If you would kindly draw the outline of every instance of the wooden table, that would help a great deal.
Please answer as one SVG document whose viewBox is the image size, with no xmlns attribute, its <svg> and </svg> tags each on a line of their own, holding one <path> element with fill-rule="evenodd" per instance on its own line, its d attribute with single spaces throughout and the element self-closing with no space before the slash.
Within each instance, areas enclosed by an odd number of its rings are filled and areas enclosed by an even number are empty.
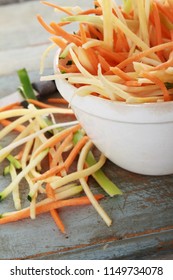
<svg viewBox="0 0 173 280">
<path fill-rule="evenodd" d="M 0 226 L 0 259 L 101 259 L 169 259 L 173 260 L 173 175 L 160 177 L 144 176 L 134 174 L 126 171 L 108 161 L 104 168 L 107 175 L 120 187 L 124 194 L 123 196 L 111 198 L 106 197 L 101 203 L 113 220 L 112 226 L 109 229 L 103 222 L 91 206 L 63 209 L 61 214 L 66 224 L 67 231 L 67 235 L 62 235 L 57 229 L 49 214 L 41 215 L 35 220 L 26 219 L 26 220 L 6 225 Z M 19 82 L 15 71 L 25 66 L 29 72 L 32 81 L 39 80 L 39 61 L 42 53 L 48 45 L 48 34 L 42 30 L 35 17 L 37 13 L 42 14 L 45 20 L 55 19 L 55 15 L 52 10 L 43 6 L 37 1 L 0 6 L 0 97 L 7 95 L 16 90 Z M 11 200 L 8 199 L 0 203 L 0 212 L 7 211 L 11 205 Z M 53 53 L 46 59 L 46 72 L 52 72 L 52 65 Z M 2 175 L 1 170 L 1 190 L 7 183 L 7 181 Z M 82 0 L 80 3 L 85 7 L 91 0 Z M 97 184 L 91 179 L 91 187 L 98 188 Z M 72 4 L 79 4 L 79 1 L 71 0 Z M 57 2 L 61 4 L 65 2 L 62 0 Z"/>
</svg>

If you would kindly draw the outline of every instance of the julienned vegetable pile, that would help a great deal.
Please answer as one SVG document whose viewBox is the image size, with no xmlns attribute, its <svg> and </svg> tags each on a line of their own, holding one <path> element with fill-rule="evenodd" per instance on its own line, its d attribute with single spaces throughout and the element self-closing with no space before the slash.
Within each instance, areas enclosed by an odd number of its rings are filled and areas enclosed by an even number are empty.
<svg viewBox="0 0 173 280">
<path fill-rule="evenodd" d="M 34 97 L 30 82 L 27 73 L 24 69 L 18 71 L 22 86 L 22 90 L 27 100 L 23 103 L 13 103 L 8 106 L 0 108 L 0 125 L 5 127 L 0 130 L 0 142 L 2 143 L 0 151 L 0 162 L 6 165 L 2 174 L 11 178 L 11 182 L 0 193 L 0 202 L 10 196 L 14 202 L 14 211 L 0 214 L 0 225 L 29 217 L 34 220 L 38 214 L 50 212 L 57 225 L 64 234 L 65 226 L 58 213 L 58 209 L 64 207 L 92 204 L 109 227 L 112 223 L 111 219 L 103 209 L 98 201 L 104 197 L 104 193 L 111 197 L 115 195 L 121 195 L 122 193 L 113 182 L 111 182 L 101 169 L 106 160 L 105 156 L 100 153 L 99 159 L 92 153 L 93 144 L 83 130 L 78 122 L 74 118 L 72 110 L 68 108 L 64 99 L 48 99 L 46 104 L 39 101 Z M 29 190 L 26 199 L 28 202 L 28 207 L 24 208 L 20 190 L 22 180 L 26 180 L 24 184 Z M 93 194 L 92 189 L 89 185 L 89 179 L 90 175 L 94 178 L 103 190 L 101 193 Z M 56 118 L 61 115 L 74 120 L 67 122 L 61 122 L 57 123 Z M 11 143 L 3 147 L 3 143 L 10 134 L 13 139 Z"/>
<path fill-rule="evenodd" d="M 53 43 L 44 53 L 41 69 L 43 70 L 44 58 L 51 49 L 57 46 L 62 49 L 58 66 L 57 67 L 62 72 L 58 76 L 67 80 L 77 88 L 76 93 L 82 96 L 92 94 L 103 98 L 130 103 L 159 102 L 173 100 L 173 0 L 124 0 L 120 7 L 114 0 L 99 0 L 94 2 L 94 6 L 87 10 L 83 10 L 79 7 L 63 7 L 44 1 L 41 3 L 54 8 L 56 12 L 62 12 L 66 14 L 59 23 L 55 22 L 46 23 L 40 15 L 37 16 L 38 20 L 45 29 L 52 35 L 50 39 Z M 67 33 L 65 26 L 77 22 L 79 27 L 72 33 Z M 56 79 L 57 75 L 54 76 L 42 77 L 42 79 Z"/>
</svg>

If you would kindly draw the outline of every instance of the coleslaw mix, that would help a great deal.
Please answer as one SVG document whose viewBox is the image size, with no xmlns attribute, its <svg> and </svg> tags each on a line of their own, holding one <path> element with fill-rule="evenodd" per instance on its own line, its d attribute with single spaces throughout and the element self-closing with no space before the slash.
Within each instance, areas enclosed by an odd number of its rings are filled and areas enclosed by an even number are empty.
<svg viewBox="0 0 173 280">
<path fill-rule="evenodd" d="M 63 13 L 63 17 L 59 23 L 54 22 L 46 23 L 40 15 L 36 16 L 41 24 L 51 35 L 50 40 L 54 43 L 44 52 L 41 67 L 41 72 L 43 72 L 44 66 L 44 60 L 49 51 L 57 47 L 61 48 L 61 53 L 57 67 L 61 74 L 46 77 L 42 76 L 42 80 L 61 78 L 76 86 L 76 94 L 83 96 L 93 94 L 99 97 L 119 101 L 130 103 L 160 102 L 172 100 L 173 92 L 173 15 L 173 2 L 170 0 L 124 0 L 120 7 L 115 0 L 99 0 L 93 2 L 93 7 L 86 10 L 81 9 L 80 6 L 74 7 L 61 7 L 42 0 L 42 4 L 52 7 L 57 12 Z M 74 33 L 70 33 L 65 30 L 66 25 L 75 23 L 78 23 L 78 28 Z"/>
</svg>

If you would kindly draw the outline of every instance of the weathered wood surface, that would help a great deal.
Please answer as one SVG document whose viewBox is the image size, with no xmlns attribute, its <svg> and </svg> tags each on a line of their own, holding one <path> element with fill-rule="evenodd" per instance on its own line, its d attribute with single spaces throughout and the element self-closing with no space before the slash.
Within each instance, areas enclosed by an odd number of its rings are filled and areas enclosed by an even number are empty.
<svg viewBox="0 0 173 280">
<path fill-rule="evenodd" d="M 28 0 L 0 0 L 0 5 L 5 5 L 9 4 L 20 3 Z"/>
<path fill-rule="evenodd" d="M 112 218 L 113 223 L 109 229 L 103 222 L 91 206 L 70 208 L 61 210 L 61 214 L 66 224 L 67 233 L 64 237 L 57 229 L 49 214 L 41 215 L 35 220 L 26 219 L 26 220 L 6 225 L 0 226 L 0 259 L 118 259 L 173 259 L 173 175 L 157 177 L 137 175 L 126 171 L 107 161 L 104 169 L 107 175 L 120 187 L 124 194 L 120 197 L 110 198 L 106 197 L 101 204 Z M 22 67 L 26 67 L 29 71 L 32 80 L 37 80 L 39 77 L 39 59 L 42 52 L 48 45 L 47 35 L 40 27 L 35 19 L 35 14 L 41 13 L 47 21 L 54 16 L 51 9 L 43 7 L 36 1 L 32 1 L 22 4 L 18 4 L 0 7 L 0 97 L 1 97 L 15 90 L 18 84 L 18 80 L 16 74 L 16 70 Z M 0 203 L 0 212 L 7 211 L 13 207 L 10 198 Z M 2 175 L 1 169 L 0 190 L 9 183 Z M 51 56 L 47 60 L 47 66 L 49 72 L 52 68 L 52 60 Z M 95 192 L 100 191 L 93 179 L 90 183 Z M 70 1 L 73 3 L 87 5 L 88 1 Z M 65 1 L 59 1 L 60 5 Z"/>
<path fill-rule="evenodd" d="M 9 4 L 20 3 L 28 1 L 31 1 L 29 0 L 0 0 L 0 5 L 5 5 Z M 36 0 L 31 0 L 34 1 L 38 1 Z"/>
</svg>

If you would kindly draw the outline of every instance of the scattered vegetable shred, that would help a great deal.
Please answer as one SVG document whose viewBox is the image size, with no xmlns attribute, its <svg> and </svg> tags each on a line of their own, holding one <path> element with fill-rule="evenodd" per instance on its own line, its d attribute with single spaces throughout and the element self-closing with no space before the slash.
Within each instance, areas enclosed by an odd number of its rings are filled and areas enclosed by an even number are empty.
<svg viewBox="0 0 173 280">
<path fill-rule="evenodd" d="M 0 214 L 0 225 L 29 217 L 34 220 L 38 214 L 50 212 L 61 232 L 65 233 L 65 226 L 57 210 L 62 207 L 92 204 L 109 227 L 113 223 L 111 219 L 101 206 L 98 201 L 104 197 L 104 193 L 110 196 L 123 194 L 114 183 L 110 181 L 101 169 L 106 160 L 105 156 L 100 153 L 100 158 L 96 159 L 92 151 L 93 144 L 76 120 L 68 122 L 56 122 L 56 115 L 70 116 L 74 119 L 73 111 L 67 107 L 61 99 L 47 99 L 48 103 L 43 103 L 33 98 L 33 93 L 28 75 L 25 69 L 21 69 L 18 73 L 22 85 L 21 89 L 26 99 L 22 104 L 16 103 L 0 108 L 0 123 L 3 127 L 0 132 L 0 141 L 9 136 L 9 134 L 13 135 L 13 141 L 5 147 L 1 146 L 0 153 L 0 162 L 5 164 L 4 172 L 4 176 L 11 176 L 11 182 L 0 193 L 0 201 L 11 195 L 14 202 L 14 211 Z M 30 188 L 26 198 L 28 202 L 28 207 L 24 209 L 20 191 L 20 186 L 22 179 L 26 182 L 25 186 Z M 89 176 L 92 176 L 103 189 L 102 193 L 93 194 L 89 182 Z M 62 105 L 55 105 L 59 103 Z"/>
</svg>

